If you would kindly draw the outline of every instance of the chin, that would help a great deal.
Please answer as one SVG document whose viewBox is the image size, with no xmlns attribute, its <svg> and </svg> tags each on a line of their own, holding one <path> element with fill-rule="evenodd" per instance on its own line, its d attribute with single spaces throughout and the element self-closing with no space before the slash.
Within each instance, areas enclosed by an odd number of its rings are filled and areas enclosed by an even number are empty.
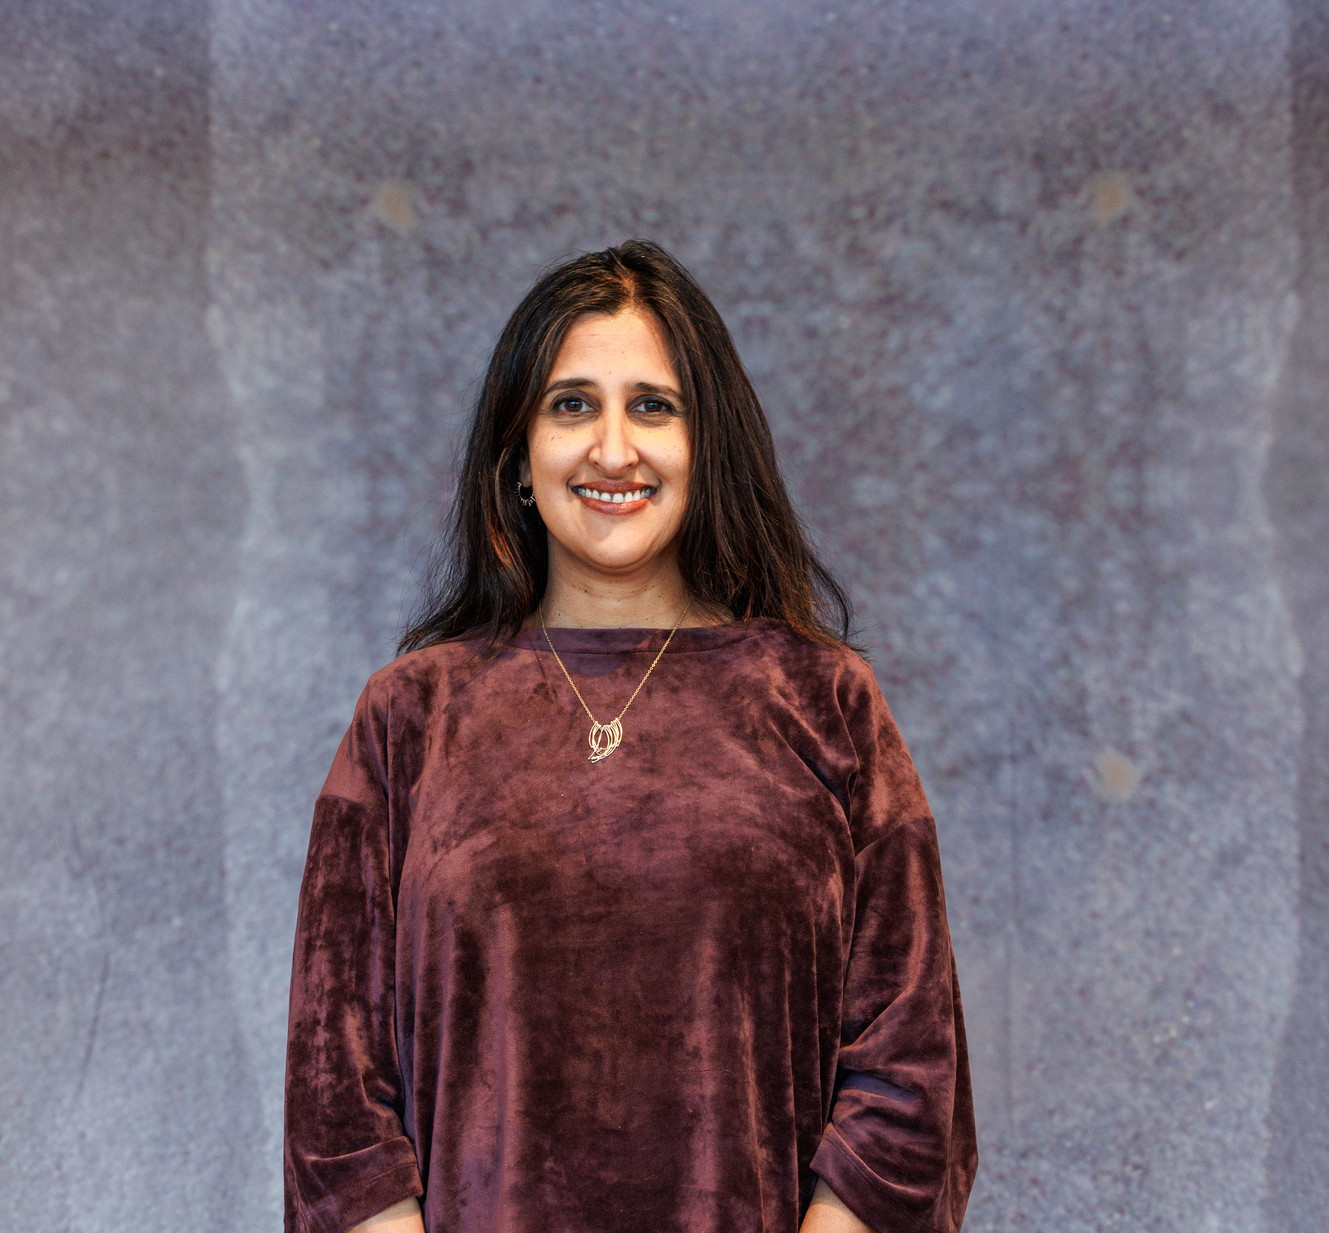
<svg viewBox="0 0 1329 1233">
<path fill-rule="evenodd" d="M 631 574 L 650 565 L 659 554 L 649 552 L 606 555 L 579 554 L 587 566 L 599 572 L 609 575 L 619 576 Z"/>
<path fill-rule="evenodd" d="M 573 543 L 563 546 L 587 566 L 601 572 L 618 575 L 629 574 L 648 566 L 668 551 L 669 541 L 661 543 L 653 538 L 646 540 L 634 537 L 631 542 L 616 542 L 612 539 L 579 544 Z"/>
</svg>

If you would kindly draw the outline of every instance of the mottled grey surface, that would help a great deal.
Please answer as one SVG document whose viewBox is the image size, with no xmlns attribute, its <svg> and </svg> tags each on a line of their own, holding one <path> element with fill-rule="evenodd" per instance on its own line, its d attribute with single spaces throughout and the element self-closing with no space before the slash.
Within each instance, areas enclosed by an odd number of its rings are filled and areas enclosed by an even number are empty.
<svg viewBox="0 0 1329 1233">
<path fill-rule="evenodd" d="M 767 404 L 793 490 L 856 600 L 879 675 L 918 761 L 938 815 L 976 1072 L 983 1160 L 967 1230 L 1318 1231 L 1329 1160 L 1329 707 L 1329 19 L 1309 0 L 854 3 L 310 4 L 287 0 L 7 3 L 0 5 L 0 545 L 0 803 L 0 1190 L 15 1227 L 80 1231 L 277 1229 L 281 1058 L 291 926 L 311 804 L 364 677 L 388 658 L 417 559 L 449 494 L 456 436 L 487 348 L 516 297 L 549 259 L 642 233 L 673 247 L 717 297 Z"/>
</svg>

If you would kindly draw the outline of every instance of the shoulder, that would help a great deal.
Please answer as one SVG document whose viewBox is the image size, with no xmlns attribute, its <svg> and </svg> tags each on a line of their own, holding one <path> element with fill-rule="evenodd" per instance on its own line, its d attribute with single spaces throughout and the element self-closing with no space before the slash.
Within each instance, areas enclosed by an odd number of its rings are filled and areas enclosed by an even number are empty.
<svg viewBox="0 0 1329 1233">
<path fill-rule="evenodd" d="M 930 811 L 914 764 L 870 665 L 851 648 L 842 645 L 824 646 L 806 642 L 782 626 L 761 631 L 762 655 L 771 657 L 760 665 L 787 705 L 792 705 L 809 728 L 821 735 L 829 747 L 842 750 L 852 766 L 850 822 L 857 851 L 907 821 L 930 819 Z"/>
<path fill-rule="evenodd" d="M 896 744 L 900 736 L 871 666 L 856 650 L 842 644 L 826 645 L 812 643 L 800 638 L 782 623 L 768 622 L 753 641 L 758 653 L 754 671 L 764 676 L 773 690 L 830 739 L 847 740 L 861 759 L 865 748 L 880 743 L 883 739 Z"/>
<path fill-rule="evenodd" d="M 486 665 L 482 648 L 472 642 L 458 641 L 435 645 L 406 653 L 371 675 L 362 693 L 358 710 L 385 718 L 390 715 L 427 714 L 449 704 Z"/>
<path fill-rule="evenodd" d="M 482 648 L 471 642 L 445 642 L 405 654 L 382 667 L 369 678 L 356 705 L 356 723 L 363 724 L 385 740 L 407 728 L 428 728 L 430 717 L 450 707 L 465 691 L 468 684 L 495 662 L 482 658 Z"/>
<path fill-rule="evenodd" d="M 842 706 L 885 705 L 873 669 L 858 652 L 842 644 L 825 645 L 813 643 L 799 637 L 782 622 L 762 622 L 755 639 L 759 654 L 781 669 L 783 674 L 819 695 L 833 694 Z"/>
<path fill-rule="evenodd" d="M 384 789 L 392 782 L 412 782 L 429 752 L 430 734 L 435 728 L 437 716 L 451 706 L 465 687 L 465 680 L 484 670 L 486 663 L 473 643 L 446 643 L 407 653 L 375 672 L 363 688 L 324 794 L 354 796 L 344 785 L 347 767 L 360 767 L 360 773 Z"/>
</svg>

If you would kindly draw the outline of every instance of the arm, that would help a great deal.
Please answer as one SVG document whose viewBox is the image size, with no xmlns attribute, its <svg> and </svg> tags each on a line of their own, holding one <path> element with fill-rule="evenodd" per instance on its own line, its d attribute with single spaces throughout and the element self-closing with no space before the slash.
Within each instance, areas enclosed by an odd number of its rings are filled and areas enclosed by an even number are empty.
<svg viewBox="0 0 1329 1233">
<path fill-rule="evenodd" d="M 800 1227 L 800 1233 L 872 1233 L 868 1225 L 864 1223 L 838 1198 L 825 1181 L 819 1178 L 808 1211 Z"/>
<path fill-rule="evenodd" d="M 958 1233 L 976 1164 L 973 1117 L 961 1007 L 947 923 L 935 829 L 916 771 L 875 683 L 865 675 L 842 695 L 844 717 L 859 758 L 849 813 L 855 849 L 853 936 L 844 978 L 841 1035 L 835 1097 L 811 1170 L 842 1204 L 878 1233 L 906 1228 L 917 1233 Z"/>
<path fill-rule="evenodd" d="M 424 1226 L 417 1199 L 410 1198 L 398 1203 L 350 1229 L 346 1233 L 424 1233 Z"/>
<path fill-rule="evenodd" d="M 405 838 L 392 835 L 388 804 L 383 711 L 367 689 L 317 802 L 300 899 L 294 951 L 288 1036 L 285 1129 L 286 1233 L 340 1233 L 422 1191 L 414 1145 L 404 1131 L 402 1115 L 406 1100 L 397 1053 L 395 983 L 396 916 L 393 855 Z"/>
</svg>

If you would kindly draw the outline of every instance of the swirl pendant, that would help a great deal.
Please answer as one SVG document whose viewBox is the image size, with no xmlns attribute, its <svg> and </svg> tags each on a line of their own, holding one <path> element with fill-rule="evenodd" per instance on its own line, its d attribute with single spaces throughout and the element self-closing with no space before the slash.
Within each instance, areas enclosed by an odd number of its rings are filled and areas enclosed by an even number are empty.
<svg viewBox="0 0 1329 1233">
<path fill-rule="evenodd" d="M 606 724 L 594 722 L 589 735 L 589 742 L 592 752 L 587 760 L 594 763 L 605 759 L 617 749 L 621 741 L 623 733 L 619 717 Z"/>
</svg>

